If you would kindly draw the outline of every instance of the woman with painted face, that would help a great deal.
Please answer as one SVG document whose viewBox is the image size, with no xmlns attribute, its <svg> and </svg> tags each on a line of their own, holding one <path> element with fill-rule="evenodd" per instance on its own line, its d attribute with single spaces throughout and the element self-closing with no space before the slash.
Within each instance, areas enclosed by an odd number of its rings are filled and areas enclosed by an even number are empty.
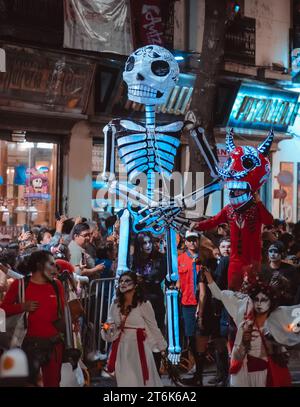
<svg viewBox="0 0 300 407">
<path fill-rule="evenodd" d="M 28 357 L 32 384 L 36 384 L 38 378 L 40 367 L 42 371 L 43 387 L 59 387 L 63 350 L 63 342 L 61 334 L 64 328 L 63 320 L 62 316 L 64 307 L 64 294 L 62 285 L 60 281 L 53 278 L 57 271 L 55 262 L 51 252 L 40 250 L 32 253 L 28 261 L 28 268 L 31 272 L 31 276 L 25 278 L 25 303 L 18 303 L 18 287 L 21 280 L 15 280 L 8 291 L 1 305 L 5 311 L 7 316 L 18 314 L 25 311 L 27 314 L 27 332 L 22 347 Z"/>
<path fill-rule="evenodd" d="M 221 291 L 214 281 L 210 272 L 206 269 L 204 273 L 213 296 L 218 300 L 222 301 L 228 312 L 233 319 L 237 327 L 237 332 L 231 355 L 230 372 L 230 386 L 235 387 L 272 387 L 291 386 L 291 380 L 287 365 L 287 360 L 286 355 L 282 350 L 282 346 L 273 339 L 272 343 L 267 337 L 266 334 L 273 335 L 273 329 L 268 320 L 276 319 L 276 314 L 271 318 L 270 315 L 277 307 L 278 292 L 282 289 L 275 285 L 269 285 L 260 280 L 256 279 L 252 283 L 244 281 L 241 292 L 235 292 L 227 290 Z M 277 319 L 276 324 L 278 329 L 279 322 Z M 284 334 L 284 326 L 281 333 Z"/>
<path fill-rule="evenodd" d="M 163 335 L 165 332 L 165 315 L 164 294 L 161 285 L 167 274 L 167 265 L 165 256 L 156 249 L 154 244 L 152 234 L 145 232 L 138 234 L 135 239 L 133 260 L 132 265 L 132 270 L 136 273 L 142 284 L 146 299 L 150 301 L 154 311 L 157 324 Z M 154 355 L 158 371 L 160 370 L 161 357 L 159 352 L 154 352 Z"/>
<path fill-rule="evenodd" d="M 166 276 L 167 272 L 166 261 L 165 257 L 157 251 L 153 243 L 153 239 L 151 234 L 147 232 L 137 234 L 134 247 L 133 263 L 132 266 L 133 270 L 141 280 L 146 298 L 150 301 L 155 313 L 156 320 L 159 328 L 164 332 L 164 319 L 165 315 L 164 296 L 161 286 L 162 282 Z"/>
<path fill-rule="evenodd" d="M 152 352 L 154 348 L 158 349 L 164 355 L 167 344 L 157 325 L 154 312 L 150 302 L 146 300 L 136 274 L 132 272 L 125 272 L 120 277 L 118 287 L 116 294 L 116 299 L 110 308 L 108 320 L 103 326 L 101 332 L 102 338 L 107 341 L 113 342 L 107 368 L 109 372 L 115 372 L 118 387 L 161 387 L 162 383 L 158 374 Z"/>
</svg>

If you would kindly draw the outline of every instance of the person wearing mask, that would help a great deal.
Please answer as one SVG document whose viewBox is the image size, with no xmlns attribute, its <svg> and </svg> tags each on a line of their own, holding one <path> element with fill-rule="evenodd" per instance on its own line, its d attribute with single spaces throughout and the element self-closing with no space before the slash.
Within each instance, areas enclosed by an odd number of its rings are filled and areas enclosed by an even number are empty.
<svg viewBox="0 0 300 407">
<path fill-rule="evenodd" d="M 278 276 L 284 277 L 288 283 L 288 288 L 285 294 L 285 301 L 281 305 L 290 305 L 298 303 L 299 299 L 299 287 L 300 283 L 299 274 L 296 268 L 290 264 L 284 261 L 285 255 L 285 247 L 283 243 L 278 240 L 271 244 L 268 250 L 268 254 L 269 264 L 262 268 L 261 274 L 263 279 L 268 282 L 271 282 L 273 278 L 278 278 Z"/>
<path fill-rule="evenodd" d="M 254 277 L 253 282 L 249 279 L 244 281 L 240 292 L 234 292 L 230 290 L 220 290 L 213 278 L 211 273 L 207 269 L 203 269 L 203 273 L 207 281 L 210 290 L 213 296 L 222 302 L 233 319 L 237 327 L 237 332 L 231 356 L 230 369 L 230 387 L 284 387 L 291 386 L 291 377 L 287 364 L 288 360 L 286 350 L 281 346 L 289 343 L 289 335 L 287 332 L 285 323 L 281 319 L 283 313 L 274 312 L 280 304 L 278 301 L 278 292 L 281 288 L 278 284 L 270 285 Z M 280 338 L 280 342 L 274 339 L 276 333 L 276 338 Z M 278 335 L 279 330 L 281 334 Z"/>
<path fill-rule="evenodd" d="M 141 282 L 146 297 L 150 302 L 154 311 L 157 324 L 163 335 L 165 331 L 165 315 L 164 294 L 161 285 L 165 278 L 167 273 L 167 266 L 165 256 L 158 251 L 156 249 L 154 244 L 152 235 L 150 233 L 142 232 L 136 236 L 134 247 L 134 252 L 132 264 L 132 269 L 137 275 Z M 160 370 L 161 358 L 160 352 L 154 352 L 154 356 L 158 371 Z"/>
<path fill-rule="evenodd" d="M 1 305 L 7 316 L 13 315 L 25 312 L 28 313 L 27 324 L 27 332 L 22 347 L 27 355 L 30 367 L 30 375 L 33 384 L 36 384 L 40 367 L 42 371 L 43 387 L 59 387 L 63 353 L 64 346 L 61 333 L 64 329 L 62 322 L 62 318 L 64 307 L 64 294 L 61 282 L 52 277 L 56 272 L 56 265 L 53 257 L 49 251 L 40 250 L 32 253 L 28 261 L 28 267 L 31 272 L 31 277 L 26 277 L 25 284 L 25 303 L 18 303 L 18 289 L 21 280 L 15 280 L 10 287 Z"/>
<path fill-rule="evenodd" d="M 162 387 L 163 385 L 157 371 L 153 355 L 153 349 L 156 348 L 164 355 L 167 347 L 167 344 L 160 330 L 157 325 L 154 312 L 150 302 L 144 296 L 141 284 L 136 273 L 130 272 L 125 272 L 120 277 L 115 301 L 111 304 L 107 323 L 103 324 L 101 332 L 102 338 L 106 341 L 112 342 L 112 347 L 108 362 L 107 368 L 109 372 L 115 372 L 116 379 L 118 387 Z"/>
<path fill-rule="evenodd" d="M 203 367 L 205 359 L 205 348 L 202 346 L 198 347 L 196 341 L 197 315 L 198 310 L 201 314 L 201 309 L 198 308 L 197 276 L 200 270 L 199 257 L 199 234 L 196 232 L 187 231 L 185 235 L 185 252 L 178 256 L 178 269 L 179 277 L 177 285 L 181 292 L 181 305 L 184 328 L 185 335 L 188 341 L 188 345 L 195 359 L 196 367 L 196 372 L 192 378 L 182 379 L 181 380 L 183 384 L 195 386 L 203 386 L 202 379 Z M 204 340 L 203 344 L 206 345 Z"/>
</svg>

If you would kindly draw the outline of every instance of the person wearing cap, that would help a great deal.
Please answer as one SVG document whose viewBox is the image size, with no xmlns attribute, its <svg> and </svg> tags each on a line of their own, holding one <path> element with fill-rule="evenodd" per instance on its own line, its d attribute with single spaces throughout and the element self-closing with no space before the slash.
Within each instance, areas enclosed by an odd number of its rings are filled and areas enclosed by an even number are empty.
<svg viewBox="0 0 300 407">
<path fill-rule="evenodd" d="M 202 375 L 204 359 L 204 353 L 197 352 L 196 343 L 197 311 L 198 298 L 197 289 L 197 276 L 200 270 L 200 264 L 198 264 L 199 250 L 199 235 L 197 232 L 187 231 L 185 235 L 185 251 L 178 258 L 178 268 L 179 278 L 177 285 L 181 292 L 181 302 L 185 336 L 188 338 L 190 348 L 195 359 L 196 367 L 196 372 L 193 378 L 186 379 L 182 379 L 182 383 L 189 385 L 202 386 Z"/>
</svg>

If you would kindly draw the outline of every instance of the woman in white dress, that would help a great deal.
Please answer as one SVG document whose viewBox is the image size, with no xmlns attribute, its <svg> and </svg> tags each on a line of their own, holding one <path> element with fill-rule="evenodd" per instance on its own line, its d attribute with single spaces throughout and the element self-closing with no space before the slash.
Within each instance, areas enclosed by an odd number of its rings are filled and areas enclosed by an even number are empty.
<svg viewBox="0 0 300 407">
<path fill-rule="evenodd" d="M 251 284 L 243 284 L 247 293 L 235 292 L 227 290 L 221 291 L 214 281 L 211 274 L 208 270 L 203 269 L 203 271 L 213 296 L 222 302 L 234 321 L 237 327 L 237 331 L 231 356 L 230 371 L 230 387 L 278 387 L 291 385 L 291 379 L 289 371 L 287 367 L 287 360 L 281 345 L 274 340 L 274 321 L 284 335 L 284 326 L 280 329 L 280 320 L 276 319 L 275 307 L 280 311 L 280 308 L 294 308 L 292 307 L 281 307 L 277 308 L 277 304 L 276 288 L 265 284 L 257 279 Z M 272 341 L 268 340 L 266 334 L 273 335 Z M 284 340 L 279 343 L 284 344 Z"/>
<path fill-rule="evenodd" d="M 131 272 L 127 272 L 121 275 L 116 295 L 116 300 L 111 304 L 107 323 L 104 324 L 101 331 L 102 338 L 107 341 L 113 342 L 108 363 L 108 371 L 115 371 L 115 374 L 118 387 L 162 387 L 163 385 L 156 367 L 152 352 L 159 350 L 164 357 L 167 344 L 162 334 L 157 325 L 154 312 L 150 302 L 145 300 L 141 288 L 138 283 L 136 274 Z"/>
</svg>

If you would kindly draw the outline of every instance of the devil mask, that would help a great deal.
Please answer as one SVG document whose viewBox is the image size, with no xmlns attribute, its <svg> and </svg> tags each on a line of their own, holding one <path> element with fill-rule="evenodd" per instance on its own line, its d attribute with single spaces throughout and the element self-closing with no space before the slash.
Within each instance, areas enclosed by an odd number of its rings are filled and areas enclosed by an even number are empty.
<svg viewBox="0 0 300 407">
<path fill-rule="evenodd" d="M 229 156 L 223 167 L 224 168 L 218 168 L 218 173 L 224 180 L 229 191 L 230 203 L 236 209 L 240 208 L 252 199 L 254 194 L 267 180 L 270 173 L 270 163 L 267 157 L 274 137 L 272 129 L 269 133 L 265 141 L 256 148 L 249 146 L 244 146 L 236 147 L 233 138 L 233 130 L 231 129 L 226 136 L 226 146 Z"/>
</svg>

